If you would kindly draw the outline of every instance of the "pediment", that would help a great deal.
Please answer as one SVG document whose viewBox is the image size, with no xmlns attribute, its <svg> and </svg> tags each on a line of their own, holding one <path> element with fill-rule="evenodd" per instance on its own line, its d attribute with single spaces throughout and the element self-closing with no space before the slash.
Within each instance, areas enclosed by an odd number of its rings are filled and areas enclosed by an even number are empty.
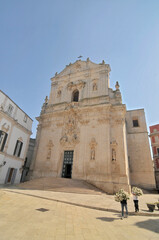
<svg viewBox="0 0 159 240">
<path fill-rule="evenodd" d="M 56 73 L 54 77 L 50 79 L 53 80 L 55 78 L 61 77 L 64 76 L 75 73 L 80 72 L 87 70 L 89 70 L 95 68 L 99 68 L 102 66 L 100 65 L 105 65 L 105 63 L 104 62 L 100 64 L 93 63 L 93 62 L 89 60 L 85 61 L 78 60 L 74 63 L 71 63 L 64 68 L 65 69 L 60 72 L 61 73 Z"/>
</svg>

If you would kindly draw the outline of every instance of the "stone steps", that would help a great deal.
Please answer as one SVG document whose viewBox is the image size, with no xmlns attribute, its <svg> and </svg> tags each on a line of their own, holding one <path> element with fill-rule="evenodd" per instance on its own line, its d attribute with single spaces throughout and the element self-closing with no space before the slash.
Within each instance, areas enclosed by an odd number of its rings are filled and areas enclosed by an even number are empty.
<svg viewBox="0 0 159 240">
<path fill-rule="evenodd" d="M 61 192 L 87 194 L 101 194 L 102 192 L 102 191 L 83 180 L 79 180 L 63 178 L 47 177 L 48 178 L 44 178 L 34 179 L 17 185 L 18 188 L 23 189 L 28 189 L 41 190 L 52 191 Z"/>
</svg>

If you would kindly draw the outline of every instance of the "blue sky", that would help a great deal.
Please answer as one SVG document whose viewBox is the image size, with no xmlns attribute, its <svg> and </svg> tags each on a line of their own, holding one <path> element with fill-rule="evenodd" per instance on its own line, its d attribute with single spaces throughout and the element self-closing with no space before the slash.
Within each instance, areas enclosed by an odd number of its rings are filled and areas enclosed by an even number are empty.
<svg viewBox="0 0 159 240">
<path fill-rule="evenodd" d="M 140 108 L 145 109 L 148 126 L 159 123 L 159 113 L 158 109 L 159 97 L 158 89 L 159 89 L 159 0 L 51 0 L 0 0 L 0 88 L 34 120 L 32 137 L 36 136 L 36 128 L 37 122 L 34 118 L 39 115 L 45 96 L 49 95 L 51 83 L 50 79 L 55 73 L 63 70 L 67 64 L 75 62 L 78 56 L 82 55 L 84 61 L 88 56 L 92 62 L 100 63 L 104 59 L 111 66 L 110 83 L 110 87 L 114 88 L 116 81 L 119 81 L 123 101 L 127 106 L 128 110 Z"/>
</svg>

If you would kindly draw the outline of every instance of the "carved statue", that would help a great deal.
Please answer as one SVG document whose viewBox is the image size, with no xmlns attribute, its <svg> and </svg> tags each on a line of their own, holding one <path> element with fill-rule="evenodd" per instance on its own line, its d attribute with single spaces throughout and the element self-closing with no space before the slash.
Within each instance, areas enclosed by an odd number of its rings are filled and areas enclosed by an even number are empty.
<svg viewBox="0 0 159 240">
<path fill-rule="evenodd" d="M 112 149 L 112 161 L 116 161 L 116 153 L 115 149 Z"/>
<path fill-rule="evenodd" d="M 2 126 L 2 130 L 5 132 L 8 132 L 10 128 L 10 126 L 6 123 L 5 122 Z"/>
<path fill-rule="evenodd" d="M 92 148 L 91 151 L 91 160 L 95 160 L 95 148 Z"/>
<path fill-rule="evenodd" d="M 46 96 L 45 100 L 45 104 L 49 103 L 48 102 L 48 96 Z"/>
<path fill-rule="evenodd" d="M 119 84 L 117 80 L 115 87 L 117 91 L 118 90 L 119 90 L 120 85 Z"/>
<path fill-rule="evenodd" d="M 97 89 L 97 83 L 95 83 L 97 82 L 93 83 L 93 91 L 96 91 Z"/>
<path fill-rule="evenodd" d="M 91 149 L 90 154 L 90 160 L 95 160 L 95 149 L 97 145 L 95 138 L 92 138 L 92 139 L 89 145 L 90 145 L 90 151 Z"/>
<path fill-rule="evenodd" d="M 58 90 L 57 95 L 57 97 L 60 97 L 61 95 L 61 90 Z"/>
</svg>

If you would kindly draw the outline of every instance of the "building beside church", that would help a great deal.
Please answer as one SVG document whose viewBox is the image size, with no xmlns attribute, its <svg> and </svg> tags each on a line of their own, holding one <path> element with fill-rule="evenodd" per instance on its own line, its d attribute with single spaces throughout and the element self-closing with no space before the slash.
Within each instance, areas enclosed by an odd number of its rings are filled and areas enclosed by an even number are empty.
<svg viewBox="0 0 159 240">
<path fill-rule="evenodd" d="M 98 64 L 91 62 L 89 58 L 85 61 L 79 60 L 72 64 L 67 65 L 63 71 L 51 78 L 51 89 L 49 98 L 46 97 L 39 117 L 37 117 L 38 122 L 37 135 L 34 154 L 34 161 L 32 165 L 32 178 L 49 177 L 58 177 L 78 179 L 82 179 L 91 183 L 109 193 L 113 193 L 122 188 L 129 191 L 131 185 L 139 186 L 144 188 L 151 189 L 155 188 L 155 182 L 149 144 L 144 110 L 142 109 L 127 111 L 126 106 L 122 101 L 119 83 L 116 81 L 115 90 L 111 89 L 109 85 L 109 80 L 110 66 L 104 62 Z"/>
<path fill-rule="evenodd" d="M 34 138 L 30 138 L 29 145 L 28 144 L 28 149 L 25 160 L 23 167 L 23 169 L 21 177 L 21 182 L 23 182 L 28 181 L 30 177 L 29 176 L 29 172 L 31 164 L 32 158 L 33 160 L 33 155 L 35 144 L 35 140 Z"/>
<path fill-rule="evenodd" d="M 4 93 L 0 89 L 0 184 L 15 184 L 20 182 L 20 180 L 25 159 L 28 148 L 29 141 L 31 133 L 32 125 L 32 119 L 14 102 Z"/>
<path fill-rule="evenodd" d="M 151 140 L 151 144 L 153 156 L 154 165 L 155 173 L 156 187 L 159 191 L 159 124 L 155 125 L 149 127 L 150 129 L 150 134 L 149 136 Z"/>
</svg>

